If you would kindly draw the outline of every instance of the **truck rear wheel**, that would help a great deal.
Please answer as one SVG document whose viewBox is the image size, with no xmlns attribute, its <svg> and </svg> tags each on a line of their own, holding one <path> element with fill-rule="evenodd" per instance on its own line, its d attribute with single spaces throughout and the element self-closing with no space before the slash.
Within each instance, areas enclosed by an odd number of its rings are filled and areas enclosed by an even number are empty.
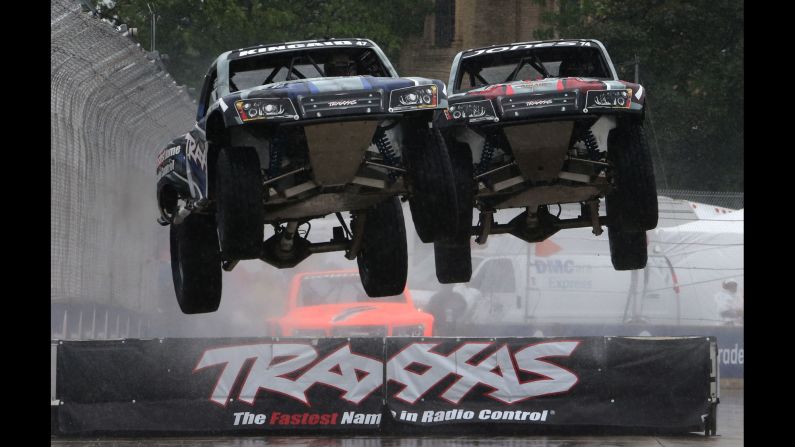
<svg viewBox="0 0 795 447">
<path fill-rule="evenodd" d="M 619 271 L 642 269 L 646 267 L 648 255 L 647 250 L 647 241 L 645 231 L 635 232 L 625 231 L 608 226 L 609 247 L 610 251 L 611 261 L 615 269 Z"/>
<path fill-rule="evenodd" d="M 366 217 L 361 248 L 357 260 L 361 281 L 366 292 L 370 298 L 399 295 L 404 291 L 407 279 L 408 259 L 405 226 L 401 204 L 397 197 L 392 197 L 366 211 Z"/>
<path fill-rule="evenodd" d="M 428 243 L 438 240 L 448 232 L 455 231 L 457 215 L 456 192 L 449 154 L 442 134 L 435 128 L 429 128 L 425 121 L 407 121 L 406 139 L 404 145 L 408 171 L 407 175 L 411 184 L 412 192 L 409 201 L 412 219 L 417 233 L 422 242 Z"/>
<path fill-rule="evenodd" d="M 170 232 L 170 244 L 172 276 L 176 295 L 179 306 L 183 313 L 190 314 L 213 312 L 218 309 L 222 292 L 221 261 L 215 222 L 212 215 L 193 214 L 188 216 L 181 224 L 171 225 Z"/>
<path fill-rule="evenodd" d="M 656 185 L 651 157 L 643 127 L 640 121 L 634 119 L 620 121 L 617 127 L 609 133 L 607 157 L 614 167 L 615 189 L 606 196 L 607 213 L 614 226 L 624 231 L 644 231 L 653 229 L 657 226 L 658 216 L 658 206 Z"/>
<path fill-rule="evenodd" d="M 471 248 L 469 240 L 465 241 L 450 241 L 452 242 L 440 241 L 434 242 L 434 251 L 437 280 L 442 284 L 459 283 L 463 283 L 468 282 L 471 278 L 472 273 L 471 254 Z"/>
<path fill-rule="evenodd" d="M 456 187 L 457 201 L 457 227 L 455 233 L 447 233 L 434 243 L 434 250 L 437 280 L 443 284 L 468 282 L 471 278 L 472 273 L 471 256 L 471 227 L 473 212 L 473 205 L 472 155 L 468 144 L 458 143 L 447 147 L 455 149 L 450 152 L 451 163 Z"/>
<path fill-rule="evenodd" d="M 221 149 L 216 164 L 216 218 L 223 259 L 230 260 L 254 259 L 259 258 L 264 234 L 264 217 L 262 177 L 258 155 L 253 147 L 231 147 Z"/>
</svg>

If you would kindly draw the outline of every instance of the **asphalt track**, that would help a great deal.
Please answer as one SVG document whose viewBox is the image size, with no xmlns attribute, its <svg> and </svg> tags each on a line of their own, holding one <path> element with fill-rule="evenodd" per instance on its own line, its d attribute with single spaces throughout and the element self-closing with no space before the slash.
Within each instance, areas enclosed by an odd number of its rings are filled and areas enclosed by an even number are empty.
<svg viewBox="0 0 795 447">
<path fill-rule="evenodd" d="M 743 389 L 721 389 L 721 402 L 718 407 L 718 436 L 706 437 L 701 433 L 669 435 L 661 434 L 648 435 L 628 434 L 567 434 L 563 432 L 541 436 L 500 436 L 496 427 L 493 433 L 461 436 L 333 436 L 298 436 L 234 437 L 158 438 L 52 439 L 51 446 L 74 447 L 255 447 L 278 446 L 323 447 L 440 447 L 444 446 L 515 447 L 521 446 L 542 447 L 686 447 L 694 446 L 731 447 L 744 445 L 744 398 Z"/>
</svg>

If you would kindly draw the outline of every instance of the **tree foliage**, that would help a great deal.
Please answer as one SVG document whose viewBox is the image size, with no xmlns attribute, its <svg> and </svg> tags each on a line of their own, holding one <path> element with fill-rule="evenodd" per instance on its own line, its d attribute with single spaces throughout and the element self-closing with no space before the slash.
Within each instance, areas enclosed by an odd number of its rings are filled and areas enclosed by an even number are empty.
<svg viewBox="0 0 795 447">
<path fill-rule="evenodd" d="M 639 57 L 640 80 L 648 93 L 649 112 L 647 116 L 651 147 L 655 150 L 656 173 L 659 187 L 743 191 L 744 55 L 744 5 L 742 0 L 652 0 L 640 2 L 629 2 L 622 0 L 560 0 L 558 9 L 548 11 L 543 18 L 545 27 L 536 31 L 536 38 L 594 38 L 603 42 L 618 67 L 621 79 L 634 80 L 634 57 Z"/>
<path fill-rule="evenodd" d="M 363 37 L 375 41 L 394 63 L 405 38 L 422 32 L 424 18 L 432 9 L 432 0 L 403 0 L 398 2 L 373 0 L 121 0 L 115 1 L 97 0 L 102 15 L 138 29 L 138 40 L 147 51 L 151 49 L 151 8 L 156 14 L 156 50 L 169 56 L 166 62 L 169 71 L 178 82 L 198 90 L 203 76 L 213 60 L 224 51 L 262 44 L 327 37 Z"/>
</svg>

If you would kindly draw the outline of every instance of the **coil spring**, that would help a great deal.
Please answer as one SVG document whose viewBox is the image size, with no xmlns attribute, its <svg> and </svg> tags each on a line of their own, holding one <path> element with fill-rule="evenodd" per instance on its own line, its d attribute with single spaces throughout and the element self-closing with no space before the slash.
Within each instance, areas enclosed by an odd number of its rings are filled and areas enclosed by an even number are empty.
<svg viewBox="0 0 795 447">
<path fill-rule="evenodd" d="M 494 153 L 497 147 L 494 143 L 493 138 L 487 137 L 484 144 L 480 162 L 474 167 L 474 175 L 478 175 L 483 173 L 487 171 L 491 164 Z"/>
<path fill-rule="evenodd" d="M 373 141 L 383 158 L 385 164 L 396 167 L 400 167 L 400 158 L 395 151 L 391 142 L 384 128 L 379 127 L 375 133 Z M 395 180 L 398 174 L 396 171 L 390 170 L 389 169 L 388 176 L 393 182 Z"/>
<path fill-rule="evenodd" d="M 287 144 L 287 135 L 283 132 L 277 132 L 272 139 L 269 154 L 269 167 L 267 171 L 268 177 L 271 178 L 275 177 L 280 174 L 283 154 Z"/>
<path fill-rule="evenodd" d="M 582 140 L 585 145 L 586 151 L 584 155 L 588 157 L 592 160 L 597 160 L 600 158 L 598 142 L 592 131 L 589 129 L 585 131 L 584 130 Z"/>
</svg>

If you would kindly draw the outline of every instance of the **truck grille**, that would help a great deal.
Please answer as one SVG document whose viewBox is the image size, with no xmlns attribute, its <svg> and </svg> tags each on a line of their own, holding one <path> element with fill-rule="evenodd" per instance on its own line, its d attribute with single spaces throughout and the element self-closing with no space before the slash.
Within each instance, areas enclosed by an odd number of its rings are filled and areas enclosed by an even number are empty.
<svg viewBox="0 0 795 447">
<path fill-rule="evenodd" d="M 509 96 L 501 98 L 500 103 L 503 119 L 512 119 L 528 117 L 542 114 L 545 115 L 557 113 L 570 113 L 575 112 L 578 108 L 578 91 L 573 91 Z"/>
<path fill-rule="evenodd" d="M 319 94 L 300 98 L 300 104 L 305 118 L 319 118 L 331 116 L 380 113 L 383 109 L 382 102 L 382 92 L 378 91 L 364 91 L 360 92 L 352 92 L 329 94 Z"/>
</svg>

